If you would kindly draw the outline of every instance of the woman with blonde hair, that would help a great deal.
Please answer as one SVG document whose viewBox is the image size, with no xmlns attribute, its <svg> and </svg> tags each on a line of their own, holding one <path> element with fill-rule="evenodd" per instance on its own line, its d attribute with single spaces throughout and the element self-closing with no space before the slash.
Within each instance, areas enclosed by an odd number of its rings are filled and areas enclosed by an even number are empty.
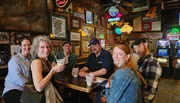
<svg viewBox="0 0 180 103">
<path fill-rule="evenodd" d="M 44 98 L 42 99 L 42 103 L 59 103 L 63 102 L 62 99 L 53 85 L 52 86 L 51 80 L 53 76 L 56 72 L 60 72 L 64 69 L 64 65 L 60 66 L 56 65 L 52 67 L 51 68 L 51 64 L 47 59 L 50 53 L 51 47 L 51 43 L 48 37 L 44 36 L 38 36 L 34 38 L 32 48 L 33 55 L 34 59 L 31 64 L 32 77 L 33 83 L 35 87 L 35 88 L 38 92 L 42 92 L 43 90 L 44 96 L 42 96 L 46 98 Z"/>
<path fill-rule="evenodd" d="M 133 57 L 132 52 L 132 51 L 129 45 L 125 43 L 121 43 L 115 47 L 114 48 L 113 53 L 113 57 L 114 65 L 116 66 L 115 70 L 116 70 L 107 81 L 106 81 L 101 82 L 103 80 L 101 78 L 97 78 L 97 82 L 100 82 L 102 83 L 100 84 L 104 84 L 105 89 L 104 94 L 107 103 L 142 103 L 141 92 L 141 82 L 137 72 L 136 64 Z"/>
</svg>

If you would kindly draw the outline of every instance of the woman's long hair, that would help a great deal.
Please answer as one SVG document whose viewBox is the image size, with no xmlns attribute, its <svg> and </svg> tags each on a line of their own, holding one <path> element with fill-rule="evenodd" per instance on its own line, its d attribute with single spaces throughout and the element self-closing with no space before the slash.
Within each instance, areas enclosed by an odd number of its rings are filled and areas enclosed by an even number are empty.
<svg viewBox="0 0 180 103">
<path fill-rule="evenodd" d="M 127 56 L 129 53 L 130 56 L 128 60 L 123 64 L 122 68 L 130 68 L 134 70 L 137 70 L 137 66 L 135 62 L 134 58 L 132 54 L 132 50 L 130 46 L 126 43 L 121 43 L 116 46 L 116 47 L 124 51 Z"/>
</svg>

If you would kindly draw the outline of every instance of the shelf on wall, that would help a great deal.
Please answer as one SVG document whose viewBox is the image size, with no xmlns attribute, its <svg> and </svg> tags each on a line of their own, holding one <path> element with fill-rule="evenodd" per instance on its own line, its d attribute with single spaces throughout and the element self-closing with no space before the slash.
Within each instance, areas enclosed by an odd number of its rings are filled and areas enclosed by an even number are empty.
<svg viewBox="0 0 180 103">
<path fill-rule="evenodd" d="M 0 69 L 4 69 L 9 67 L 6 65 L 2 65 L 4 66 L 0 66 Z"/>
<path fill-rule="evenodd" d="M 0 41 L 0 44 L 9 44 L 9 41 Z"/>
<path fill-rule="evenodd" d="M 0 77 L 0 80 L 4 80 L 6 78 L 4 77 Z"/>
</svg>

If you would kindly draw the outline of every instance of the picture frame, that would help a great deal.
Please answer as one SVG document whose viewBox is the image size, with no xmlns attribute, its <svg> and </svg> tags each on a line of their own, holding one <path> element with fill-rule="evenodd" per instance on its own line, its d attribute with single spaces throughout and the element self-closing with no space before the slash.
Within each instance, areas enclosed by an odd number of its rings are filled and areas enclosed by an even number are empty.
<svg viewBox="0 0 180 103">
<path fill-rule="evenodd" d="M 141 6 L 135 7 L 134 7 L 132 12 L 138 12 L 148 10 L 150 7 L 150 0 L 140 0 L 136 1 L 132 1 L 132 3 L 143 4 Z"/>
<path fill-rule="evenodd" d="M 55 14 L 51 14 L 50 21 L 51 22 L 50 25 L 50 33 L 51 33 L 50 37 L 56 39 L 62 39 L 67 40 L 67 17 L 60 15 Z"/>
<path fill-rule="evenodd" d="M 81 56 L 80 55 L 80 45 L 76 44 L 73 44 L 72 46 L 72 50 L 73 52 L 76 56 L 77 57 Z"/>
<path fill-rule="evenodd" d="M 95 34 L 94 30 L 95 32 L 95 28 L 91 26 L 88 26 L 84 25 L 83 28 L 83 32 L 85 37 L 92 38 L 93 38 Z"/>
<path fill-rule="evenodd" d="M 7 32 L 0 32 L 0 44 L 8 44 L 9 42 L 10 36 L 9 38 L 9 33 Z"/>
<path fill-rule="evenodd" d="M 70 31 L 70 40 L 73 41 L 80 41 L 81 39 L 81 33 L 79 32 Z"/>
<path fill-rule="evenodd" d="M 85 17 L 87 25 L 88 24 L 93 24 L 93 19 L 92 12 L 87 10 L 85 12 Z"/>
<path fill-rule="evenodd" d="M 79 30 L 81 27 L 81 18 L 75 17 L 76 16 L 71 16 L 70 19 L 70 23 L 71 21 L 70 26 L 71 30 Z"/>
<path fill-rule="evenodd" d="M 82 55 L 88 55 L 90 52 L 88 45 L 90 40 L 90 38 L 82 37 L 81 44 L 81 51 Z"/>
<path fill-rule="evenodd" d="M 34 40 L 29 38 L 31 37 L 30 36 L 30 33 L 19 32 L 15 32 L 15 44 L 18 45 L 19 45 L 20 39 L 25 37 L 28 38 L 31 40 Z"/>
</svg>

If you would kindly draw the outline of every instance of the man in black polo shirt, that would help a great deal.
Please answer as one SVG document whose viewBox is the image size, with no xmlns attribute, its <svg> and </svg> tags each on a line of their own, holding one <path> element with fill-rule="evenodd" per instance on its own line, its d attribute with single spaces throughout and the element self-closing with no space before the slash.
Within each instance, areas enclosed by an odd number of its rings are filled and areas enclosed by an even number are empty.
<svg viewBox="0 0 180 103">
<path fill-rule="evenodd" d="M 111 55 L 109 51 L 105 50 L 102 47 L 101 49 L 101 45 L 98 39 L 96 38 L 92 38 L 89 43 L 90 49 L 92 53 L 89 55 L 85 65 L 86 66 L 82 68 L 79 73 L 79 76 L 84 77 L 89 73 L 89 74 L 93 74 L 96 78 L 98 76 L 102 77 L 107 78 L 113 73 L 113 60 Z"/>
</svg>

